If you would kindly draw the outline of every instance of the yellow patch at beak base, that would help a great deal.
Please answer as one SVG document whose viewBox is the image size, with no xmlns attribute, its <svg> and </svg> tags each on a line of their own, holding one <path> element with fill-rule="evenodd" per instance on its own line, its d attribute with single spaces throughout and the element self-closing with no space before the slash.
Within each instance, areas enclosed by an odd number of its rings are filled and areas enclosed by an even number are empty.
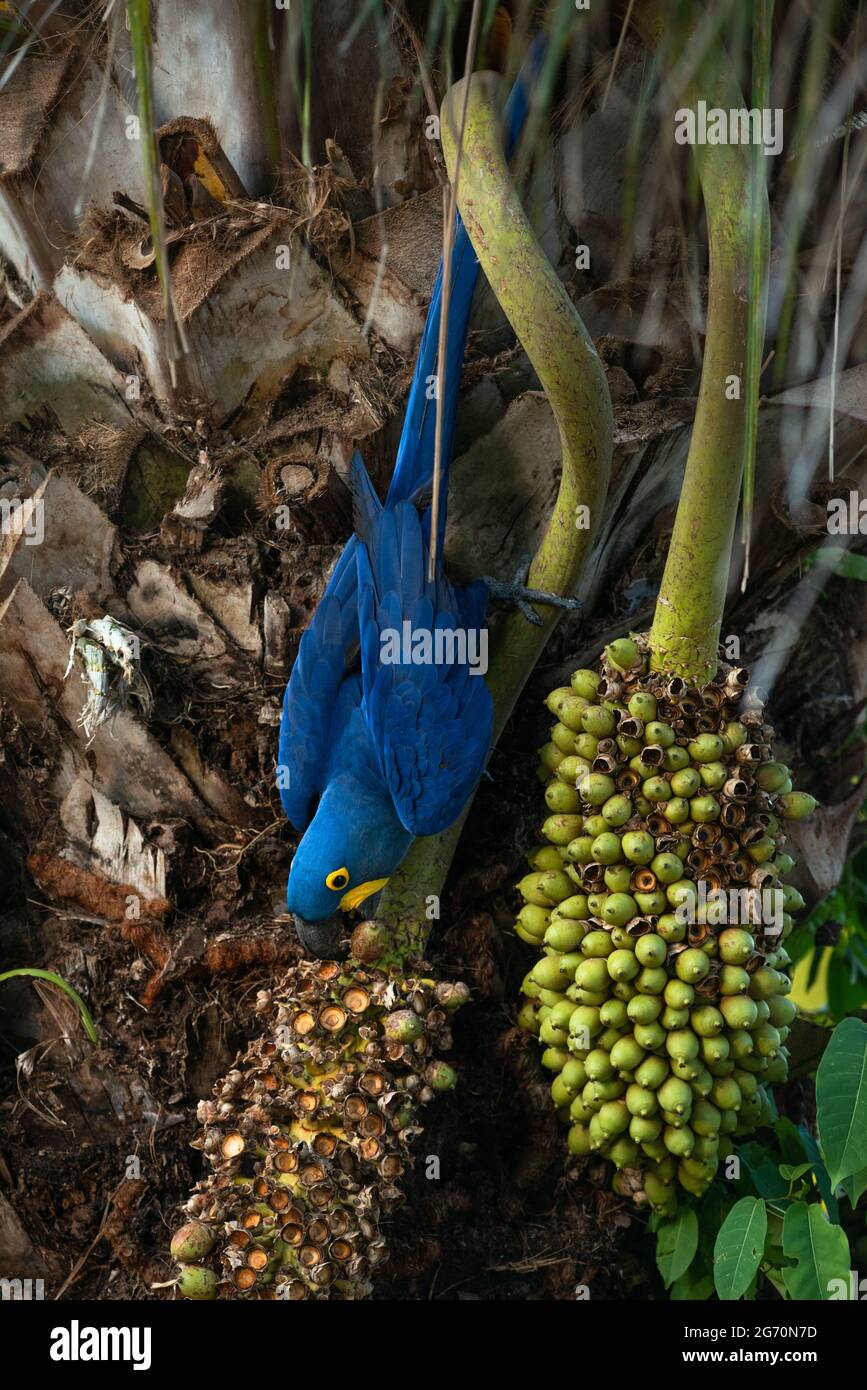
<svg viewBox="0 0 867 1390">
<path fill-rule="evenodd" d="M 347 911 L 357 907 L 368 898 L 381 889 L 387 884 L 389 878 L 382 878 L 363 883 L 349 890 L 340 900 L 340 908 Z"/>
</svg>

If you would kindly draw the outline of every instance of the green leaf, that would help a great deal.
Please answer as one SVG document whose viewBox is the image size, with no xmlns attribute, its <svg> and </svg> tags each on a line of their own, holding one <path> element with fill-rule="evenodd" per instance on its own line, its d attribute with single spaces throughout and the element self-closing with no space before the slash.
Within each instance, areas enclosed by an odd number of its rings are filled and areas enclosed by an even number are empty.
<svg viewBox="0 0 867 1390">
<path fill-rule="evenodd" d="M 796 1265 L 783 1270 L 783 1279 L 791 1299 L 816 1301 L 829 1300 L 829 1281 L 840 1279 L 849 1281 L 850 1255 L 848 1240 L 842 1228 L 829 1222 L 824 1215 L 819 1205 L 796 1202 L 790 1207 L 785 1216 L 783 1234 L 783 1249 L 785 1255 L 795 1259 Z"/>
<path fill-rule="evenodd" d="M 765 1146 L 752 1141 L 738 1146 L 737 1155 L 741 1162 L 743 1174 L 739 1181 L 739 1190 L 747 1189 L 764 1198 L 781 1198 L 787 1196 L 789 1188 L 788 1183 L 781 1177 L 774 1159 Z"/>
<path fill-rule="evenodd" d="M 852 1206 L 856 1206 L 861 1196 L 867 1188 L 867 1167 L 843 1181 L 842 1186 Z"/>
<path fill-rule="evenodd" d="M 779 1164 L 779 1171 L 783 1178 L 790 1182 L 802 1176 L 806 1173 L 812 1171 L 812 1164 L 809 1162 L 796 1165 L 784 1164 Z"/>
<path fill-rule="evenodd" d="M 714 1288 L 712 1271 L 703 1259 L 697 1259 L 672 1285 L 669 1292 L 669 1298 L 673 1301 L 700 1301 L 708 1299 L 713 1292 Z"/>
<path fill-rule="evenodd" d="M 660 1226 L 657 1233 L 656 1262 L 667 1288 L 685 1273 L 691 1264 L 697 1250 L 699 1233 L 698 1219 L 694 1210 L 686 1209 L 673 1219 Z"/>
<path fill-rule="evenodd" d="M 818 1070 L 816 1083 L 817 1121 L 820 1142 L 832 1184 L 835 1188 L 845 1179 L 867 1167 L 867 1025 L 854 1018 L 849 1018 L 837 1025 Z"/>
<path fill-rule="evenodd" d="M 796 1128 L 802 1142 L 806 1156 L 810 1159 L 814 1170 L 816 1185 L 831 1220 L 835 1222 L 839 1221 L 839 1212 L 838 1203 L 833 1191 L 828 1172 L 815 1139 L 805 1126 L 801 1125 Z"/>
<path fill-rule="evenodd" d="M 849 551 L 840 547 L 823 547 L 821 554 L 821 561 L 823 565 L 827 564 L 838 577 L 860 581 L 867 582 L 867 556 Z"/>
<path fill-rule="evenodd" d="M 764 1200 L 745 1196 L 735 1204 L 718 1233 L 714 1249 L 714 1282 L 719 1299 L 726 1301 L 736 1301 L 748 1288 L 755 1275 L 762 1257 L 767 1229 L 767 1217 Z"/>
</svg>

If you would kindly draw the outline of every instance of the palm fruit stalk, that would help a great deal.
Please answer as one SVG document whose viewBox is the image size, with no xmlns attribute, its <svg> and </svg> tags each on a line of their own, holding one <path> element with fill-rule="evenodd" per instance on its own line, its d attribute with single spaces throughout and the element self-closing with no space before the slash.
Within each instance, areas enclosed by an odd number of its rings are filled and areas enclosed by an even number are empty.
<svg viewBox="0 0 867 1390">
<path fill-rule="evenodd" d="M 193 1146 L 202 1150 L 210 1169 L 186 1203 L 187 1222 L 176 1232 L 171 1245 L 180 1293 L 192 1299 L 359 1299 L 370 1294 L 372 1274 L 387 1254 L 382 1221 L 401 1198 L 400 1178 L 411 1160 L 410 1143 L 419 1132 L 422 1108 L 438 1093 L 452 1088 L 456 1074 L 437 1054 L 451 1046 L 450 1016 L 470 995 L 465 986 L 419 978 L 398 978 L 383 971 L 316 961 L 293 967 L 274 990 L 261 995 L 257 1008 L 268 1024 L 267 1032 L 252 1043 L 197 1110 L 201 1128 Z"/>
<path fill-rule="evenodd" d="M 786 850 L 785 821 L 810 815 L 814 798 L 793 789 L 790 771 L 773 757 L 773 731 L 765 720 L 763 696 L 750 688 L 748 672 L 722 662 L 718 646 L 747 436 L 744 402 L 724 388 L 745 369 L 751 255 L 767 267 L 767 198 L 751 189 L 749 151 L 741 146 L 698 146 L 695 154 L 706 211 L 710 249 L 707 333 L 700 391 L 684 481 L 651 633 L 619 639 L 606 648 L 598 670 L 579 670 L 546 701 L 556 720 L 540 758 L 548 813 L 520 889 L 524 901 L 515 930 L 544 953 L 525 979 L 521 1023 L 539 1036 L 558 1114 L 567 1125 L 573 1154 L 602 1153 L 616 1164 L 615 1189 L 666 1214 L 676 1209 L 678 1189 L 701 1196 L 733 1144 L 771 1115 L 768 1087 L 787 1078 L 786 1040 L 794 1015 L 785 941 L 803 899 L 785 880 L 795 864 Z M 730 108 L 744 104 L 726 57 L 715 49 L 677 100 Z M 637 25 L 651 45 L 672 29 L 662 5 L 637 5 Z"/>
</svg>

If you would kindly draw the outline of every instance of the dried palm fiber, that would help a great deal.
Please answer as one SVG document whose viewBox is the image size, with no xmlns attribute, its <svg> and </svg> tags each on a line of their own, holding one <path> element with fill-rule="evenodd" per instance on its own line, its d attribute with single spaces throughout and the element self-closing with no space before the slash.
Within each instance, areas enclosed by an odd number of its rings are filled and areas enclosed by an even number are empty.
<svg viewBox="0 0 867 1390">
<path fill-rule="evenodd" d="M 378 970 L 327 962 L 301 962 L 261 1001 L 269 1032 L 252 1043 L 197 1111 L 203 1129 L 193 1143 L 204 1152 L 211 1169 L 185 1205 L 190 1219 L 173 1237 L 172 1254 L 179 1264 L 178 1288 L 189 1298 L 356 1299 L 369 1295 L 373 1271 L 386 1257 L 382 1220 L 401 1197 L 400 1177 L 411 1160 L 410 1143 L 419 1132 L 420 1107 L 455 1084 L 455 1072 L 434 1055 L 452 1044 L 448 1016 L 470 996 L 465 986 L 419 978 L 398 979 Z"/>
<path fill-rule="evenodd" d="M 816 801 L 793 788 L 787 767 L 772 760 L 772 731 L 745 669 L 720 663 L 714 679 L 702 688 L 648 669 L 648 642 L 640 637 L 621 639 L 607 647 L 598 670 L 576 670 L 569 685 L 552 691 L 545 702 L 557 719 L 540 759 L 549 814 L 541 829 L 546 842 L 529 854 L 533 870 L 519 884 L 524 903 L 515 928 L 522 939 L 543 948 L 544 956 L 525 978 L 521 1022 L 544 1043 L 543 1064 L 555 1074 L 551 1092 L 575 1155 L 599 1152 L 616 1163 L 615 1189 L 667 1213 L 675 1208 L 677 1185 L 698 1196 L 708 1188 L 734 1137 L 748 1133 L 771 1114 L 768 1086 L 787 1078 L 786 1037 L 795 1014 L 784 944 L 803 899 L 784 879 L 795 863 L 785 851 L 784 821 L 809 816 Z"/>
</svg>

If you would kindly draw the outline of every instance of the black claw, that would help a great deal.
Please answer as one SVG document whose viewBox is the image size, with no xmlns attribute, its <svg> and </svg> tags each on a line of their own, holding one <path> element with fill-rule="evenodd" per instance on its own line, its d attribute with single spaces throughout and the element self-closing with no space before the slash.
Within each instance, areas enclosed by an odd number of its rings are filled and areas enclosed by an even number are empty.
<svg viewBox="0 0 867 1390">
<path fill-rule="evenodd" d="M 537 626 L 542 625 L 542 619 L 530 605 L 534 603 L 570 610 L 574 610 L 582 606 L 580 600 L 561 596 L 548 591 L 527 588 L 523 582 L 527 574 L 528 559 L 522 563 L 513 581 L 504 581 L 488 577 L 484 579 L 492 599 L 513 604 L 527 621 Z"/>
</svg>

